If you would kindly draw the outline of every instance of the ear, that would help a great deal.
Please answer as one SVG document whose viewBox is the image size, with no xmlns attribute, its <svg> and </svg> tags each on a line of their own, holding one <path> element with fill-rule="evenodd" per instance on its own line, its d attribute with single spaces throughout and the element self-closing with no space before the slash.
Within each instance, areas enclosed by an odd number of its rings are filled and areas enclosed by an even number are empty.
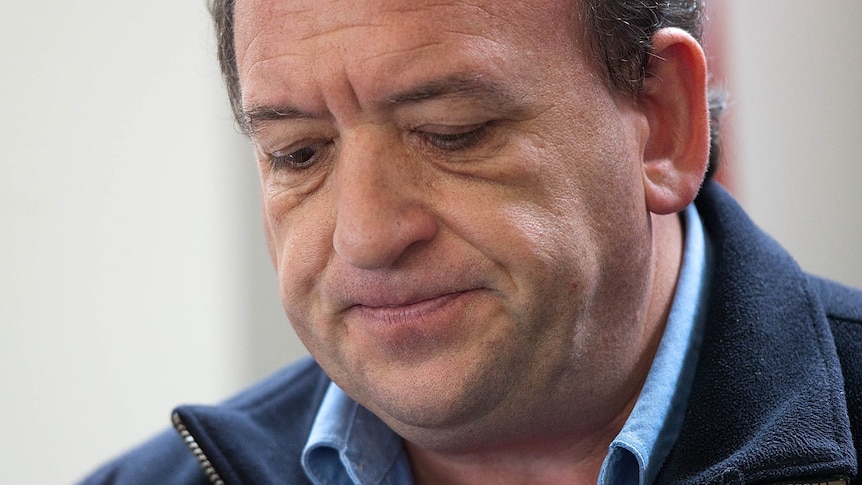
<svg viewBox="0 0 862 485">
<path fill-rule="evenodd" d="M 668 214 L 680 211 L 693 201 L 703 180 L 708 161 L 709 145 L 709 120 L 707 96 L 707 71 L 705 55 L 698 42 L 688 32 L 675 28 L 665 28 L 656 32 L 652 38 L 653 48 L 648 63 L 641 103 L 649 124 L 649 134 L 645 148 L 643 164 L 647 209 L 656 214 Z"/>
</svg>

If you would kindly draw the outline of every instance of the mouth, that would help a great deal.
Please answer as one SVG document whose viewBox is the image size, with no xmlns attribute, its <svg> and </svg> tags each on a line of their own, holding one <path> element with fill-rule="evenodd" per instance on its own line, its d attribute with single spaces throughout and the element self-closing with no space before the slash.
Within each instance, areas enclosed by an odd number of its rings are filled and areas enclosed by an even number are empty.
<svg viewBox="0 0 862 485">
<path fill-rule="evenodd" d="M 348 309 L 359 313 L 367 320 L 381 324 L 390 325 L 408 324 L 429 318 L 440 311 L 453 304 L 456 300 L 467 292 L 459 291 L 431 297 L 414 299 L 396 303 L 372 302 L 365 304 L 357 304 Z"/>
<path fill-rule="evenodd" d="M 393 357 L 397 355 L 410 355 L 414 357 L 430 351 L 432 355 L 443 348 L 461 342 L 474 326 L 469 322 L 481 299 L 478 290 L 467 290 L 441 294 L 436 296 L 390 302 L 382 302 L 355 304 L 346 310 L 345 319 L 349 332 L 361 341 Z"/>
</svg>

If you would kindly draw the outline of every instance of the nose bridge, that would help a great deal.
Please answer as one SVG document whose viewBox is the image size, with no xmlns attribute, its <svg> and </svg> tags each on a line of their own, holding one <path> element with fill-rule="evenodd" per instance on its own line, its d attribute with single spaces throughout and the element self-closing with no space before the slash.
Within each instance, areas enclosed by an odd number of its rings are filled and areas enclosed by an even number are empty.
<svg viewBox="0 0 862 485">
<path fill-rule="evenodd" d="M 381 268 L 391 265 L 414 243 L 431 240 L 437 232 L 437 224 L 423 197 L 420 171 L 412 162 L 408 153 L 399 148 L 399 143 L 377 130 L 369 129 L 350 137 L 343 138 L 335 168 L 334 204 L 336 213 L 336 222 L 333 238 L 334 249 L 341 258 L 353 266 L 365 269 Z"/>
</svg>

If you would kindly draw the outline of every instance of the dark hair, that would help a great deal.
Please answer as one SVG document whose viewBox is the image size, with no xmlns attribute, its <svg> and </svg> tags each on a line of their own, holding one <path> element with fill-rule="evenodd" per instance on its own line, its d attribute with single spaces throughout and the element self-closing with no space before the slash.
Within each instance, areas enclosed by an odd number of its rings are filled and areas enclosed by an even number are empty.
<svg viewBox="0 0 862 485">
<path fill-rule="evenodd" d="M 590 53 L 596 58 L 600 72 L 609 88 L 634 98 L 641 94 L 652 49 L 652 37 L 657 30 L 667 27 L 676 27 L 685 30 L 702 43 L 705 0 L 580 0 L 581 10 L 581 20 L 585 28 L 585 40 Z M 711 87 L 708 94 L 708 102 L 710 121 L 710 146 L 707 179 L 717 171 L 720 158 L 719 122 L 726 105 L 726 92 Z"/>
<path fill-rule="evenodd" d="M 685 30 L 701 42 L 705 0 L 578 0 L 581 6 L 580 17 L 585 29 L 585 38 L 589 51 L 596 58 L 599 70 L 609 88 L 633 98 L 639 97 L 647 72 L 647 67 L 652 48 L 651 39 L 656 30 L 666 27 L 677 27 Z M 243 125 L 243 113 L 241 107 L 241 95 L 234 41 L 234 8 L 236 0 L 210 0 L 210 9 L 216 28 L 219 61 L 233 111 L 238 122 Z M 720 116 L 725 106 L 725 95 L 719 91 L 709 90 L 709 105 L 711 138 L 708 176 L 714 173 L 720 156 L 718 129 Z"/>
</svg>

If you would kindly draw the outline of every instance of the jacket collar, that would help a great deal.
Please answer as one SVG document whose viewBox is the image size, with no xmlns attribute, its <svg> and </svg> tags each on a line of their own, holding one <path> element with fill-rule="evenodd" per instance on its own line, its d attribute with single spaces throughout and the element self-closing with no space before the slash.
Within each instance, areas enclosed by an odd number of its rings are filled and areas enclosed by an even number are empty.
<svg viewBox="0 0 862 485">
<path fill-rule="evenodd" d="M 853 477 L 857 467 L 843 390 L 843 378 L 825 312 L 802 270 L 781 247 L 758 229 L 731 197 L 714 181 L 706 185 L 696 202 L 715 252 L 709 290 L 708 323 L 682 432 L 658 479 L 659 483 L 692 484 L 796 481 L 801 477 L 822 480 Z"/>
<path fill-rule="evenodd" d="M 213 483 L 242 484 L 299 484 L 308 483 L 300 462 L 300 455 L 317 409 L 330 381 L 314 361 L 307 358 L 280 371 L 271 377 L 221 405 L 213 406 L 181 406 L 174 411 L 175 426 Z"/>
</svg>

